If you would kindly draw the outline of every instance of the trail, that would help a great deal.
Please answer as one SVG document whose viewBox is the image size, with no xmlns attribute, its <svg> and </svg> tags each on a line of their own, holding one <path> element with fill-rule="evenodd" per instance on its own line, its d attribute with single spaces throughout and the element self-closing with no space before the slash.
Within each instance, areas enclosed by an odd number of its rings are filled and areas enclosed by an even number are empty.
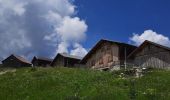
<svg viewBox="0 0 170 100">
<path fill-rule="evenodd" d="M 6 74 L 8 72 L 13 72 L 11 73 L 16 72 L 16 69 L 11 69 L 13 70 L 8 70 L 0 72 L 0 75 Z"/>
</svg>

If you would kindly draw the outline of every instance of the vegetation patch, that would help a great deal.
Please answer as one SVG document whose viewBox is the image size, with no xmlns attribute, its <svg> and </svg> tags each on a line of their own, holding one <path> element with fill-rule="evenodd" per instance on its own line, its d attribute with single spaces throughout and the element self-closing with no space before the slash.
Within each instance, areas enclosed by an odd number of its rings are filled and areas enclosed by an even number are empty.
<svg viewBox="0 0 170 100">
<path fill-rule="evenodd" d="M 64 68 L 38 68 L 34 69 L 30 68 L 22 68 L 18 69 L 14 72 L 10 72 L 0 75 L 0 91 L 4 91 L 0 93 L 0 100 L 170 100 L 170 71 L 160 70 L 154 70 L 147 73 L 147 74 L 140 78 L 127 77 L 125 78 L 120 77 L 121 71 L 116 71 L 112 73 L 110 72 L 104 72 L 87 69 L 80 69 Z"/>
</svg>

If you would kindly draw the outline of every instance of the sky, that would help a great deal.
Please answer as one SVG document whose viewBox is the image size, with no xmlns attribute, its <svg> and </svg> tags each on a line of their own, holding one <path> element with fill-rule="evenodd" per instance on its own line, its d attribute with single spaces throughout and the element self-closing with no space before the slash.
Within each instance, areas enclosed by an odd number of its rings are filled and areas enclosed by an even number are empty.
<svg viewBox="0 0 170 100">
<path fill-rule="evenodd" d="M 123 42 L 139 46 L 143 41 L 148 40 L 170 47 L 170 12 L 170 1 L 168 0 L 0 0 L 0 46 L 1 44 L 0 53 L 0 60 L 12 54 L 17 54 L 30 59 L 34 56 L 40 56 L 52 58 L 58 53 L 63 53 L 63 52 L 82 57 L 86 55 L 91 48 L 101 39 L 106 39 Z"/>
</svg>

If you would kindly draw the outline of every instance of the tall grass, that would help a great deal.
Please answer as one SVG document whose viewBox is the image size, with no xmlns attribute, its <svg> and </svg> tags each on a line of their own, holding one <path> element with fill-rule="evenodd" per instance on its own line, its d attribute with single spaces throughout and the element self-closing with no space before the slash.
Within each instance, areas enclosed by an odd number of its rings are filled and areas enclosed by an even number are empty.
<svg viewBox="0 0 170 100">
<path fill-rule="evenodd" d="M 145 76 L 141 78 L 123 78 L 119 77 L 119 72 L 115 73 L 105 72 L 96 71 L 88 69 L 83 69 L 61 68 L 40 68 L 36 69 L 28 68 L 21 68 L 14 72 L 7 72 L 6 74 L 0 75 L 0 100 L 133 100 L 131 99 L 138 100 L 170 100 L 170 71 L 154 71 L 149 73 Z"/>
</svg>

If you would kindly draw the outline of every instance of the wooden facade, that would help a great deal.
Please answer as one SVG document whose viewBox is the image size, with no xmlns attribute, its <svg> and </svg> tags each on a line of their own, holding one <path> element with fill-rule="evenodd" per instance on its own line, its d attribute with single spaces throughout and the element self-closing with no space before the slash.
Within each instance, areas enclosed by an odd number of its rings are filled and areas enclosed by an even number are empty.
<svg viewBox="0 0 170 100">
<path fill-rule="evenodd" d="M 145 41 L 142 45 L 135 50 L 132 54 L 130 54 L 128 58 L 137 66 L 142 67 L 148 67 L 157 68 L 170 69 L 170 48 L 148 41 Z"/>
<path fill-rule="evenodd" d="M 46 67 L 50 66 L 50 64 L 51 64 L 53 60 L 48 58 L 40 57 L 33 57 L 32 62 L 33 66 Z"/>
<path fill-rule="evenodd" d="M 124 65 L 125 58 L 126 58 L 128 54 L 130 54 L 135 48 L 136 50 L 136 47 L 128 44 L 117 42 L 106 40 L 100 40 L 90 51 L 83 59 L 81 62 L 81 63 L 86 65 L 88 67 L 95 69 L 104 69 L 108 68 L 109 69 L 111 68 L 115 70 L 119 70 L 121 65 Z"/>
<path fill-rule="evenodd" d="M 52 62 L 51 65 L 51 66 L 55 67 L 53 66 L 58 67 L 75 67 L 75 65 L 80 63 L 81 59 L 81 57 L 79 57 L 71 55 L 64 53 L 58 53 L 57 55 Z"/>
<path fill-rule="evenodd" d="M 12 55 L 6 58 L 6 59 L 2 61 L 3 67 L 30 67 L 33 65 L 31 63 L 22 57 L 20 56 Z"/>
</svg>

